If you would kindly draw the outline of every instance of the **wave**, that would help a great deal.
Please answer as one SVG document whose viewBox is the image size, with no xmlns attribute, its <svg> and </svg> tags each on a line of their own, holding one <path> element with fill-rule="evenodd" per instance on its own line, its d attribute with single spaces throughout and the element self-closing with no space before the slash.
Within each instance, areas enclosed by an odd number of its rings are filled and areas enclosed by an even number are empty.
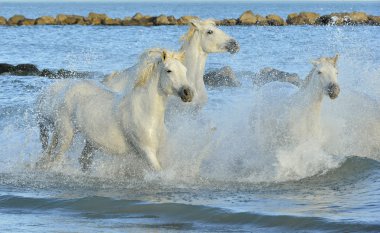
<svg viewBox="0 0 380 233">
<path fill-rule="evenodd" d="M 21 211 L 24 213 L 35 213 L 49 211 L 58 211 L 93 219 L 122 218 L 159 219 L 165 222 L 170 222 L 181 223 L 185 226 L 190 223 L 207 224 L 236 225 L 245 226 L 280 228 L 286 230 L 332 230 L 347 231 L 351 232 L 356 231 L 376 231 L 380 230 L 380 224 L 372 224 L 357 222 L 342 222 L 332 221 L 319 217 L 315 217 L 284 215 L 270 215 L 247 212 L 233 212 L 220 208 L 212 207 L 201 205 L 195 205 L 171 203 L 151 203 L 135 200 L 121 200 L 110 198 L 97 196 L 69 199 L 49 198 L 39 198 L 25 197 L 10 195 L 0 196 L 0 208 L 2 212 L 14 211 Z"/>
<path fill-rule="evenodd" d="M 167 199 L 164 192 L 178 193 L 177 197 L 186 201 L 186 196 L 181 195 L 187 192 L 192 193 L 197 190 L 199 196 L 210 191 L 222 191 L 232 194 L 237 191 L 249 194 L 253 192 L 277 190 L 301 189 L 333 187 L 341 187 L 364 183 L 367 178 L 375 180 L 380 178 L 380 162 L 369 158 L 353 157 L 349 157 L 338 167 L 316 175 L 298 180 L 293 180 L 281 182 L 251 182 L 246 179 L 227 180 L 213 179 L 203 179 L 199 177 L 192 177 L 192 179 L 186 179 L 179 177 L 176 179 L 168 177 L 165 173 L 160 176 L 154 176 L 148 173 L 141 177 L 132 177 L 121 174 L 112 174 L 108 173 L 104 176 L 100 176 L 96 174 L 77 172 L 73 172 L 73 170 L 49 172 L 45 171 L 36 171 L 32 169 L 25 169 L 18 171 L 0 172 L 0 185 L 4 191 L 10 188 L 15 188 L 24 192 L 25 188 L 38 191 L 57 192 L 67 192 L 69 189 L 72 196 L 91 195 L 98 195 L 98 192 L 107 193 L 112 196 L 119 196 L 128 195 L 129 198 L 138 198 L 145 195 L 150 200 L 155 200 L 161 198 Z"/>
</svg>

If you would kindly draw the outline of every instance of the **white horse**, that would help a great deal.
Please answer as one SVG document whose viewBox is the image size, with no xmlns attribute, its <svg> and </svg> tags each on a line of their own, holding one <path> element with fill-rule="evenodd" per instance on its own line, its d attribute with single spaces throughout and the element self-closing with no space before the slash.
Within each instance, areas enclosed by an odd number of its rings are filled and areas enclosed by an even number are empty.
<svg viewBox="0 0 380 233">
<path fill-rule="evenodd" d="M 216 27 L 214 20 L 206 20 L 202 21 L 198 20 L 190 21 L 188 32 L 181 37 L 183 43 L 179 51 L 181 52 L 185 52 L 185 56 L 184 63 L 187 69 L 187 76 L 191 86 L 195 88 L 195 93 L 193 103 L 200 105 L 207 103 L 207 93 L 203 79 L 206 61 L 209 53 L 219 53 L 228 52 L 232 54 L 239 51 L 239 44 L 235 39 L 228 35 L 220 29 Z M 119 92 L 128 87 L 128 83 L 131 83 L 130 79 L 136 71 L 136 67 L 132 67 L 122 71 L 114 73 L 106 77 L 103 81 L 104 84 L 113 90 Z"/>
<path fill-rule="evenodd" d="M 93 149 L 101 149 L 112 154 L 125 154 L 132 150 L 135 150 L 146 157 L 152 167 L 156 170 L 160 170 L 161 166 L 157 157 L 164 129 L 164 115 L 168 95 L 179 96 L 183 102 L 192 102 L 193 92 L 190 88 L 186 76 L 186 68 L 182 64 L 183 54 L 172 53 L 163 50 L 160 57 L 151 56 L 149 60 L 140 61 L 138 68 L 138 77 L 132 91 L 124 94 L 117 94 L 92 81 L 82 81 L 72 82 L 61 92 L 55 96 L 49 96 L 53 103 L 51 112 L 55 112 L 48 121 L 53 122 L 53 129 L 51 141 L 45 151 L 44 156 L 41 160 L 42 165 L 55 160 L 60 160 L 71 145 L 75 132 L 79 132 L 85 137 L 86 145 L 82 153 L 82 168 L 87 169 L 86 159 L 92 156 Z M 39 117 L 39 124 L 45 128 L 44 124 L 48 123 L 45 118 Z M 55 92 L 54 87 L 51 92 L 47 94 Z"/>
<path fill-rule="evenodd" d="M 337 77 L 338 72 L 336 66 L 338 55 L 334 57 L 328 58 L 321 58 L 312 62 L 313 68 L 303 83 L 299 90 L 288 98 L 282 99 L 277 98 L 269 103 L 264 99 L 257 104 L 262 107 L 256 107 L 253 113 L 253 124 L 255 132 L 260 135 L 258 144 L 266 151 L 272 151 L 284 145 L 292 145 L 308 138 L 320 136 L 320 119 L 323 96 L 326 95 L 333 99 L 337 98 L 340 92 Z"/>
</svg>

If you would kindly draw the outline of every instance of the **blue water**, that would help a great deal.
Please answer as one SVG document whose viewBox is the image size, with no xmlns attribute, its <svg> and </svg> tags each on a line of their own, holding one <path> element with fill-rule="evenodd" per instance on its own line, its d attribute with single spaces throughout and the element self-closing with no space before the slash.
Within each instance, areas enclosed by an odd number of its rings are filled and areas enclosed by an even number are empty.
<svg viewBox="0 0 380 233">
<path fill-rule="evenodd" d="M 31 167 L 40 155 L 40 145 L 34 111 L 36 97 L 42 89 L 54 81 L 39 77 L 0 76 L 0 232 L 139 232 L 143 231 L 174 232 L 249 232 L 253 231 L 284 232 L 300 231 L 305 232 L 380 232 L 380 69 L 380 28 L 367 26 L 327 27 L 300 26 L 284 27 L 220 27 L 239 41 L 242 50 L 237 54 L 209 54 L 206 69 L 230 65 L 243 85 L 238 88 L 208 88 L 209 100 L 200 120 L 190 120 L 175 128 L 167 150 L 161 159 L 169 165 L 161 174 L 146 172 L 133 176 L 127 159 L 97 153 L 93 170 L 85 174 L 81 173 L 77 160 L 82 147 L 80 138 L 69 152 L 65 166 L 46 171 L 35 170 Z M 180 48 L 179 37 L 188 30 L 186 26 L 148 27 L 36 26 L 32 27 L 0 27 L 0 63 L 34 63 L 40 68 L 65 69 L 94 72 L 104 74 L 130 66 L 136 62 L 136 57 L 146 48 L 153 47 Z M 290 162 L 286 168 L 278 164 L 279 155 L 256 153 L 254 144 L 261 138 L 249 131 L 248 121 L 255 102 L 259 100 L 256 88 L 252 86 L 250 79 L 253 73 L 268 66 L 305 76 L 311 68 L 310 60 L 323 56 L 340 55 L 338 65 L 341 94 L 336 100 L 323 99 L 322 124 L 325 142 L 313 142 L 321 151 L 291 151 L 280 159 Z M 91 11 L 105 13 L 113 17 L 131 16 L 136 12 L 153 15 L 165 14 L 178 16 L 192 14 L 204 17 L 224 18 L 237 17 L 248 8 L 262 15 L 274 13 L 285 17 L 289 12 L 314 11 L 322 14 L 355 10 L 380 15 L 379 2 L 317 3 L 270 3 L 173 3 L 168 4 L 126 3 L 0 3 L 0 15 L 8 17 L 17 13 L 32 17 L 62 13 L 86 15 Z M 211 137 L 204 131 L 210 124 L 217 127 L 216 134 Z M 283 91 L 295 90 L 287 84 L 275 84 Z M 208 156 L 199 165 L 194 158 L 203 154 Z M 299 171 L 298 175 L 289 175 L 284 169 Z M 196 169 L 200 170 L 199 176 L 193 174 Z M 277 129 L 269 128 L 264 134 Z"/>
<path fill-rule="evenodd" d="M 153 16 L 163 14 L 178 17 L 186 15 L 196 15 L 203 18 L 214 18 L 218 19 L 225 18 L 238 18 L 245 10 L 251 10 L 255 13 L 261 15 L 276 14 L 286 19 L 288 14 L 296 12 L 307 11 L 315 12 L 323 15 L 335 12 L 342 12 L 363 11 L 371 15 L 380 15 L 379 2 L 365 2 L 359 1 L 343 2 L 321 2 L 317 1 L 303 2 L 302 1 L 289 3 L 280 1 L 274 2 L 259 1 L 259 2 L 244 3 L 237 1 L 229 2 L 193 3 L 184 1 L 176 2 L 167 1 L 156 3 L 139 3 L 135 2 L 114 2 L 82 3 L 84 2 L 70 3 L 58 2 L 53 4 L 49 3 L 0 3 L 0 15 L 6 17 L 10 17 L 16 14 L 21 14 L 30 18 L 36 18 L 43 15 L 74 14 L 85 16 L 90 12 L 106 13 L 109 17 L 116 17 L 123 18 L 127 16 L 132 16 L 136 13 L 139 12 L 145 15 L 149 15 Z"/>
</svg>

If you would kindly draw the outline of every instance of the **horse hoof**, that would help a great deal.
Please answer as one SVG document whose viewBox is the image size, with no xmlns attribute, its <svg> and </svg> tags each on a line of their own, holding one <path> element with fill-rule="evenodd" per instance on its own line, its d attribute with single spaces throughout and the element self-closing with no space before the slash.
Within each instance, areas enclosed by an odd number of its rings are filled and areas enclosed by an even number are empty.
<svg viewBox="0 0 380 233">
<path fill-rule="evenodd" d="M 45 158 L 46 159 L 40 159 L 40 160 L 36 162 L 35 167 L 36 168 L 42 170 L 46 170 L 50 168 L 51 166 L 50 162 Z"/>
</svg>

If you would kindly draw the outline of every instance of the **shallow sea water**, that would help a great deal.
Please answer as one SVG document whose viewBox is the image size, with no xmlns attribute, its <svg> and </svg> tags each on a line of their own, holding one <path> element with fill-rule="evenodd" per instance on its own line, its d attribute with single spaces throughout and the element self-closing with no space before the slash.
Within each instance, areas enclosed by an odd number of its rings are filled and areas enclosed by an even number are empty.
<svg viewBox="0 0 380 233">
<path fill-rule="evenodd" d="M 80 137 L 72 150 L 68 152 L 64 166 L 47 171 L 36 170 L 31 167 L 41 154 L 34 111 L 36 97 L 42 89 L 54 81 L 39 77 L 0 76 L 0 232 L 132 232 L 139 231 L 178 232 L 250 232 L 254 231 L 279 232 L 297 231 L 308 232 L 380 232 L 380 50 L 378 44 L 380 37 L 380 28 L 367 26 L 327 27 L 300 26 L 280 27 L 237 27 L 220 27 L 239 41 L 242 50 L 237 54 L 209 54 L 206 69 L 230 65 L 243 85 L 238 88 L 209 88 L 209 101 L 199 119 L 188 119 L 182 123 L 175 122 L 170 125 L 172 134 L 161 158 L 165 169 L 161 174 L 144 171 L 135 175 L 128 159 L 96 153 L 94 168 L 87 174 L 81 173 L 77 160 L 82 146 Z M 141 52 L 150 47 L 164 47 L 175 50 L 180 47 L 179 37 L 188 30 L 186 26 L 139 27 L 45 26 L 28 27 L 0 27 L 0 61 L 13 64 L 32 63 L 41 68 L 62 68 L 104 74 L 131 66 Z M 273 67 L 305 77 L 311 68 L 310 60 L 323 56 L 331 56 L 340 53 L 338 65 L 341 94 L 335 101 L 324 97 L 322 111 L 323 141 L 314 141 L 292 148 L 286 153 L 258 153 L 255 143 L 260 140 L 260 135 L 254 134 L 249 126 L 250 116 L 257 102 L 263 93 L 251 83 L 252 74 L 265 67 Z M 86 15 L 89 11 L 104 12 L 111 16 L 120 17 L 138 12 L 154 15 L 163 13 L 178 16 L 189 14 L 219 18 L 236 17 L 247 8 L 261 14 L 275 13 L 285 17 L 288 13 L 306 10 L 324 13 L 359 10 L 380 15 L 379 3 L 293 3 L 217 4 L 214 11 L 207 11 L 209 4 L 125 4 L 121 3 L 103 4 L 48 4 L 0 3 L 0 14 L 8 17 L 18 12 L 31 17 L 61 13 L 71 13 Z M 264 89 L 278 94 L 279 101 L 297 89 L 284 83 L 273 83 Z M 213 125 L 218 129 L 211 135 L 207 129 Z M 265 134 L 277 129 L 268 128 Z"/>
</svg>

